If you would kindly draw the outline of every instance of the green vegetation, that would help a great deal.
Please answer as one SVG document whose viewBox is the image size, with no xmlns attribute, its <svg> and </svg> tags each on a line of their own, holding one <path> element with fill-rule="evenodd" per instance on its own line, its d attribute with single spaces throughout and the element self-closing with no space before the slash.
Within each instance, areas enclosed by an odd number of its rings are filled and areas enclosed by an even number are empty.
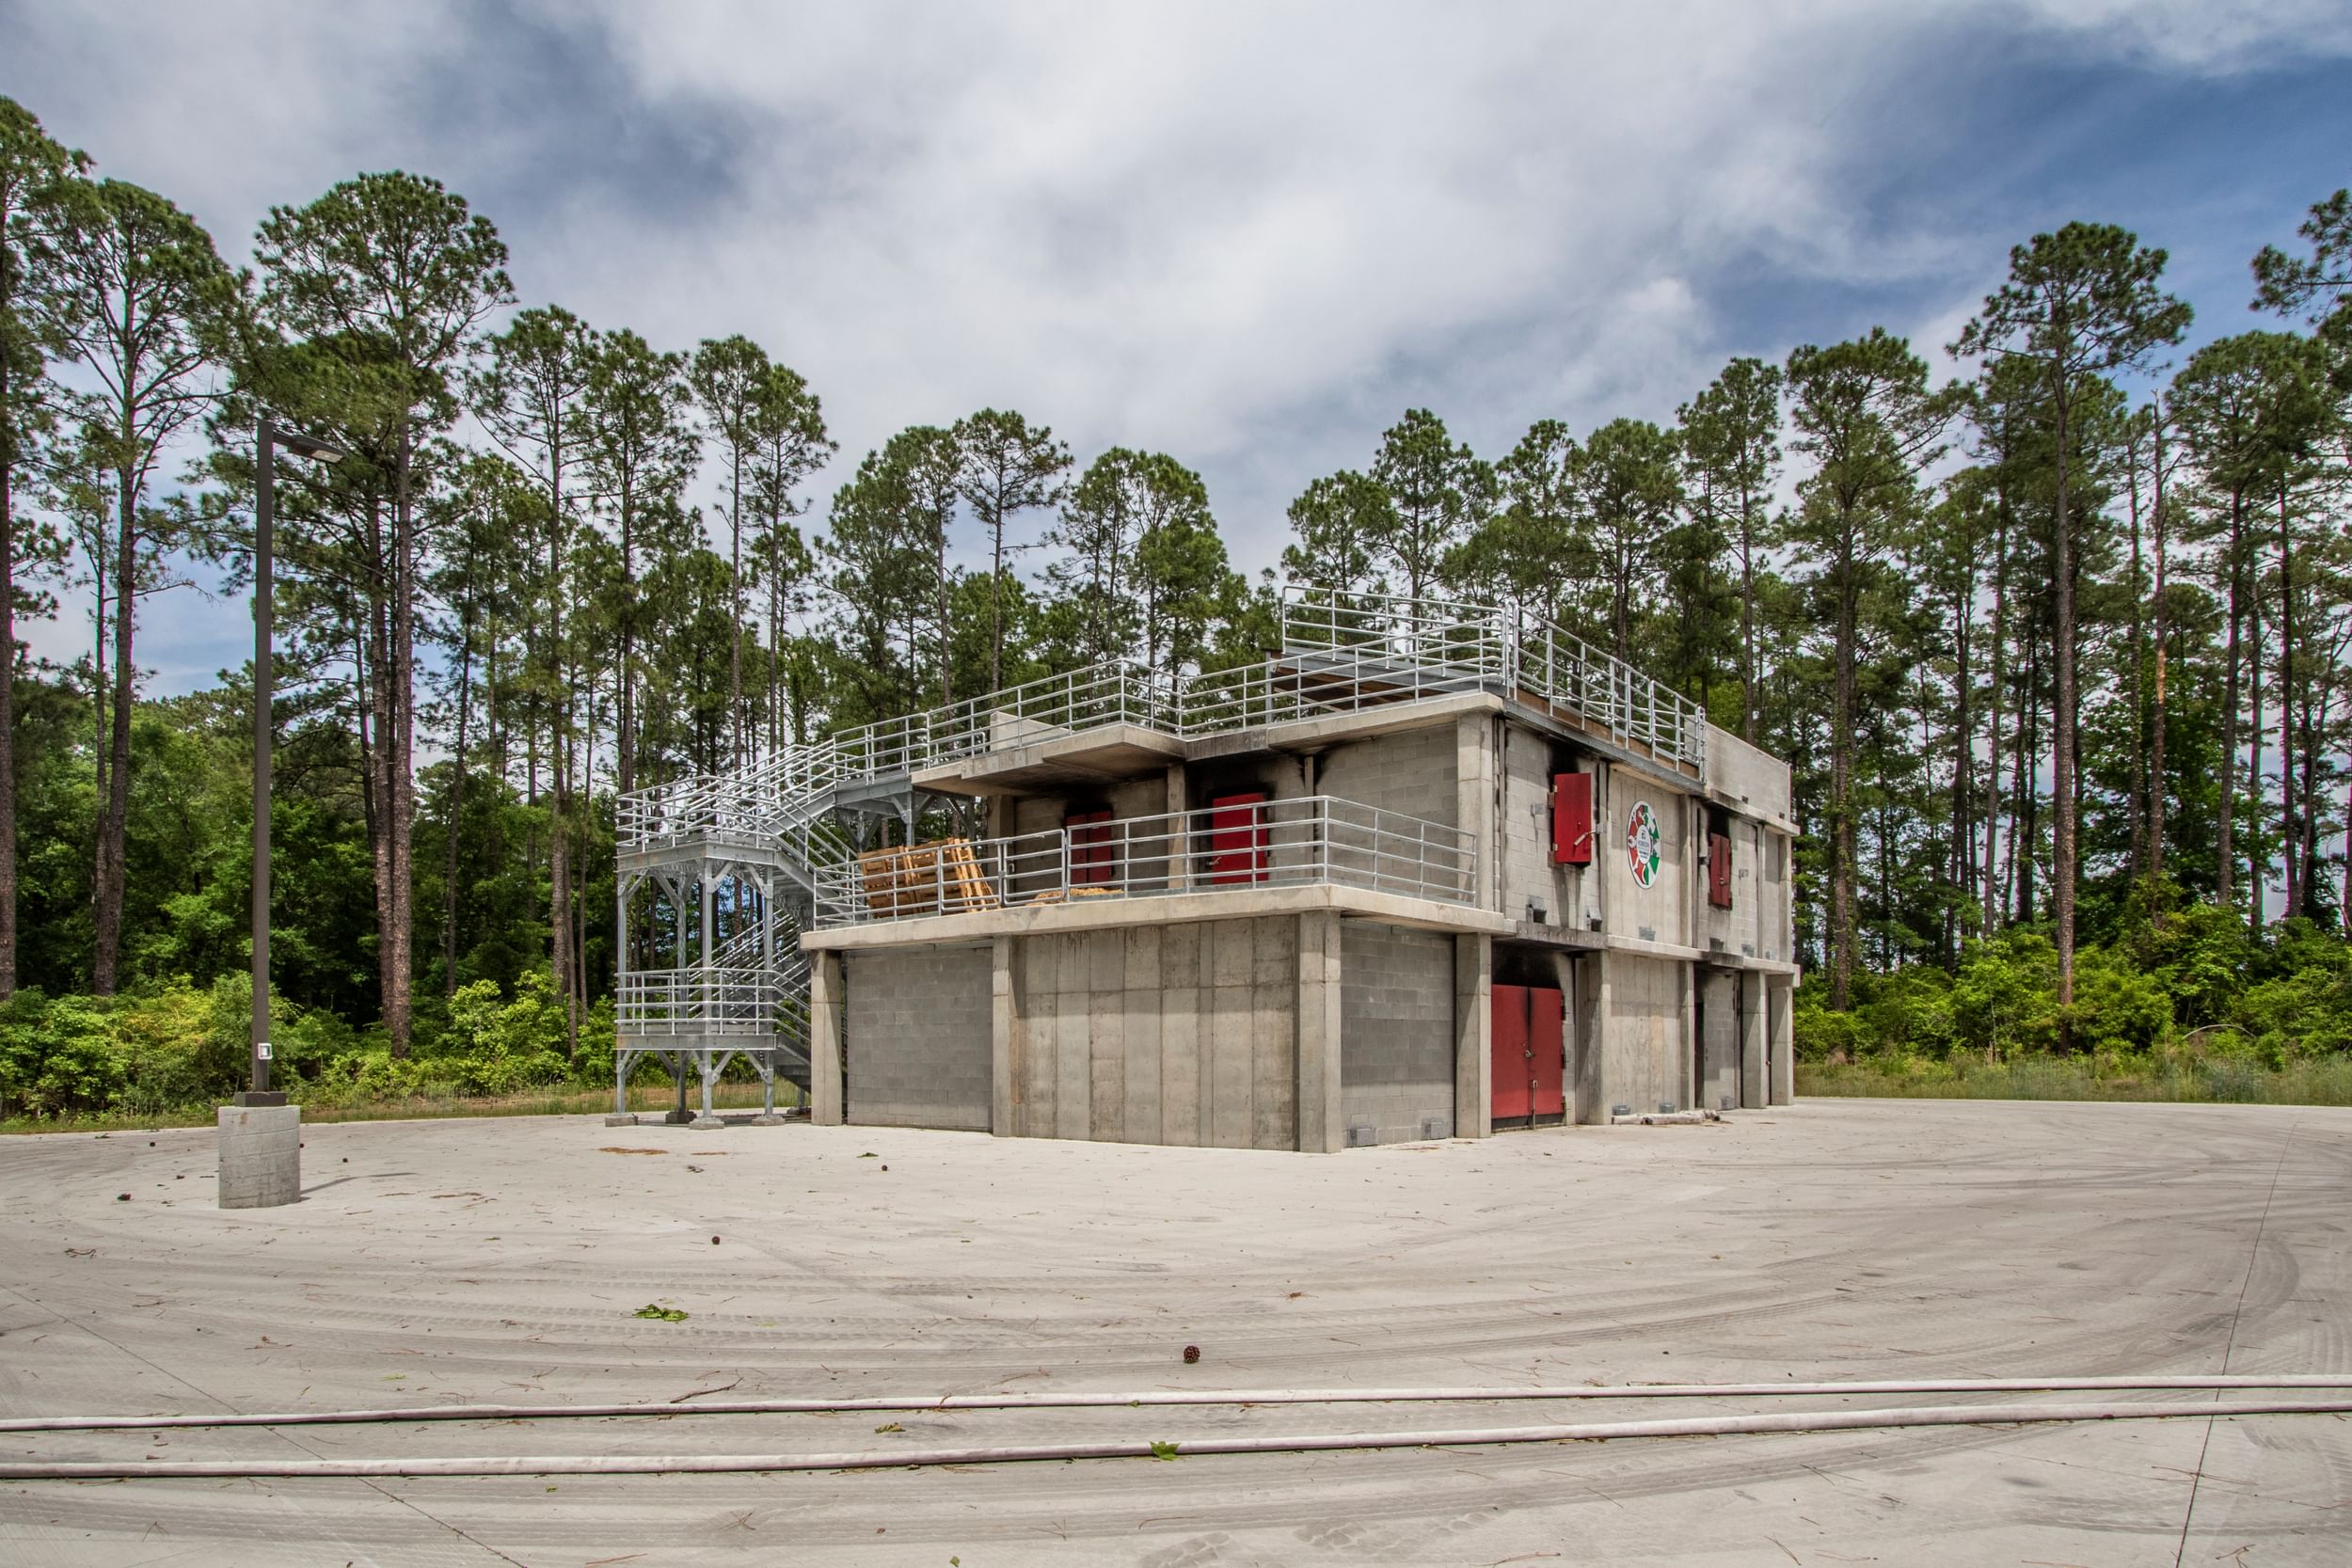
<svg viewBox="0 0 2352 1568">
<path fill-rule="evenodd" d="M 22 990 L 0 1007 L 0 1126 L 152 1125 L 210 1121 L 213 1107 L 243 1085 L 246 1071 L 251 991 L 246 975 L 232 972 L 203 990 L 181 979 L 101 999 Z M 564 1054 L 564 1019 L 543 974 L 524 975 L 515 1000 L 502 1000 L 495 981 L 472 981 L 450 999 L 445 1020 L 407 1057 L 391 1056 L 378 1029 L 358 1034 L 332 1012 L 279 1002 L 272 1009 L 277 1077 L 318 1120 L 355 1115 L 444 1114 L 459 1106 L 493 1114 L 527 1105 L 585 1110 L 610 1105 L 612 1038 L 609 1007 L 594 1012 L 576 1056 Z M 647 1072 L 646 1092 L 658 1094 L 656 1070 Z"/>
<path fill-rule="evenodd" d="M 1954 972 L 1925 964 L 1858 979 L 1854 1006 L 1841 1013 L 1801 990 L 1795 1025 L 1802 1093 L 1988 1098 L 2225 1101 L 2352 1104 L 2352 950 L 2335 934 L 2302 919 L 2280 924 L 2268 942 L 2256 943 L 2230 912 L 2211 903 L 2185 904 L 2173 886 L 2146 883 L 2111 941 L 2080 948 L 2074 1002 L 2059 1002 L 2057 953 L 2045 932 L 2021 928 L 1967 948 Z"/>
</svg>

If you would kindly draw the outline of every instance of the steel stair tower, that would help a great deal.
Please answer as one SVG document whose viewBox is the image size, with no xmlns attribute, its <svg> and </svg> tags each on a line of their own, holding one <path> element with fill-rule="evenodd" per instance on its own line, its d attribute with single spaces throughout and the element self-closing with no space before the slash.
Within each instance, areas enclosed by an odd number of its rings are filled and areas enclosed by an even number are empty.
<svg viewBox="0 0 2352 1568">
<path fill-rule="evenodd" d="M 809 966 L 798 940 L 812 920 L 818 875 L 856 854 L 855 815 L 884 811 L 913 826 L 915 798 L 903 766 L 878 774 L 871 752 L 837 737 L 788 749 L 728 772 L 697 776 L 623 796 L 616 805 L 618 955 L 614 1118 L 629 1118 L 626 1085 L 636 1065 L 650 1055 L 665 1064 L 678 1088 L 671 1121 L 686 1121 L 689 1075 L 701 1081 L 700 1126 L 717 1126 L 712 1089 L 733 1057 L 744 1057 L 764 1084 L 762 1122 L 776 1120 L 772 1090 L 777 1075 L 807 1089 Z M 855 785 L 854 806 L 839 798 Z"/>
</svg>

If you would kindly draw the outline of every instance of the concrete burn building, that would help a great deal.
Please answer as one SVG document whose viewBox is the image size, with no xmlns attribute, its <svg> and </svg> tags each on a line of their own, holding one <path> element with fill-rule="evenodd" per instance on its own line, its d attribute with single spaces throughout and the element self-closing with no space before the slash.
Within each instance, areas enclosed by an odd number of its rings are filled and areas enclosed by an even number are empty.
<svg viewBox="0 0 2352 1568">
<path fill-rule="evenodd" d="M 1483 606 L 1295 592 L 1284 600 L 1281 652 L 1262 664 L 1180 679 L 1113 662 L 793 748 L 739 771 L 628 796 L 620 804 L 620 1083 L 645 1055 L 660 1057 L 705 1092 L 734 1055 L 806 1085 L 817 1120 L 970 1129 L 1008 1135 L 1312 1150 L 1683 1109 L 1764 1106 L 1791 1097 L 1790 800 L 1788 767 L 1710 723 L 1692 702 L 1557 629 Z"/>
</svg>

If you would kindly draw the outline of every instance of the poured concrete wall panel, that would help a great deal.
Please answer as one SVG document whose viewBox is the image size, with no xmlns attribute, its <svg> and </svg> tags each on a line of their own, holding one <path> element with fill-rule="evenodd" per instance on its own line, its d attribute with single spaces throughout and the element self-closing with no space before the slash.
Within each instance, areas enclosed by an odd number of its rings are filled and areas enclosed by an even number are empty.
<svg viewBox="0 0 2352 1568">
<path fill-rule="evenodd" d="M 1014 1097 L 1008 1130 L 1012 1135 L 1288 1149 L 1297 1146 L 1296 1023 L 1299 948 L 1297 916 L 1279 916 L 1014 938 L 1015 1020 L 1009 1043 Z"/>
<path fill-rule="evenodd" d="M 1709 724 L 1706 736 L 1706 777 L 1708 786 L 1757 816 L 1787 821 L 1792 817 L 1789 765 L 1756 748 L 1730 732 Z"/>
<path fill-rule="evenodd" d="M 1706 1109 L 1735 1109 L 1741 1103 L 1740 1048 L 1740 1024 L 1737 976 L 1724 970 L 1703 970 L 1697 977 L 1701 1032 L 1696 1105 Z"/>
<path fill-rule="evenodd" d="M 1688 964 L 1613 952 L 1607 956 L 1609 1014 L 1602 1022 L 1601 1092 L 1606 1105 L 1626 1104 L 1637 1113 L 1652 1112 L 1661 1105 L 1683 1106 L 1683 1060 L 1688 1039 L 1685 1002 L 1689 968 Z"/>
</svg>

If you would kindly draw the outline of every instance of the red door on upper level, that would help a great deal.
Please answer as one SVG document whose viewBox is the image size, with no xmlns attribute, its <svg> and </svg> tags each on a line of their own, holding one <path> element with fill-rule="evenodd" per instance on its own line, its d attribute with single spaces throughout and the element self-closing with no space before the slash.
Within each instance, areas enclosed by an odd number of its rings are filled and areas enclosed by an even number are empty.
<svg viewBox="0 0 2352 1568">
<path fill-rule="evenodd" d="M 1111 814 L 1107 809 L 1067 814 L 1064 820 L 1070 846 L 1070 880 L 1074 884 L 1108 883 L 1112 879 Z"/>
<path fill-rule="evenodd" d="M 1708 898 L 1711 907 L 1729 910 L 1733 905 L 1733 851 L 1731 839 L 1724 833 L 1709 833 L 1708 840 Z"/>
<path fill-rule="evenodd" d="M 1265 881 L 1270 834 L 1264 815 L 1265 793 L 1261 791 L 1213 798 L 1211 816 L 1211 881 L 1217 883 Z"/>
<path fill-rule="evenodd" d="M 1552 857 L 1555 864 L 1589 864 L 1594 858 L 1594 775 L 1588 772 L 1565 772 L 1552 776 Z"/>
</svg>

